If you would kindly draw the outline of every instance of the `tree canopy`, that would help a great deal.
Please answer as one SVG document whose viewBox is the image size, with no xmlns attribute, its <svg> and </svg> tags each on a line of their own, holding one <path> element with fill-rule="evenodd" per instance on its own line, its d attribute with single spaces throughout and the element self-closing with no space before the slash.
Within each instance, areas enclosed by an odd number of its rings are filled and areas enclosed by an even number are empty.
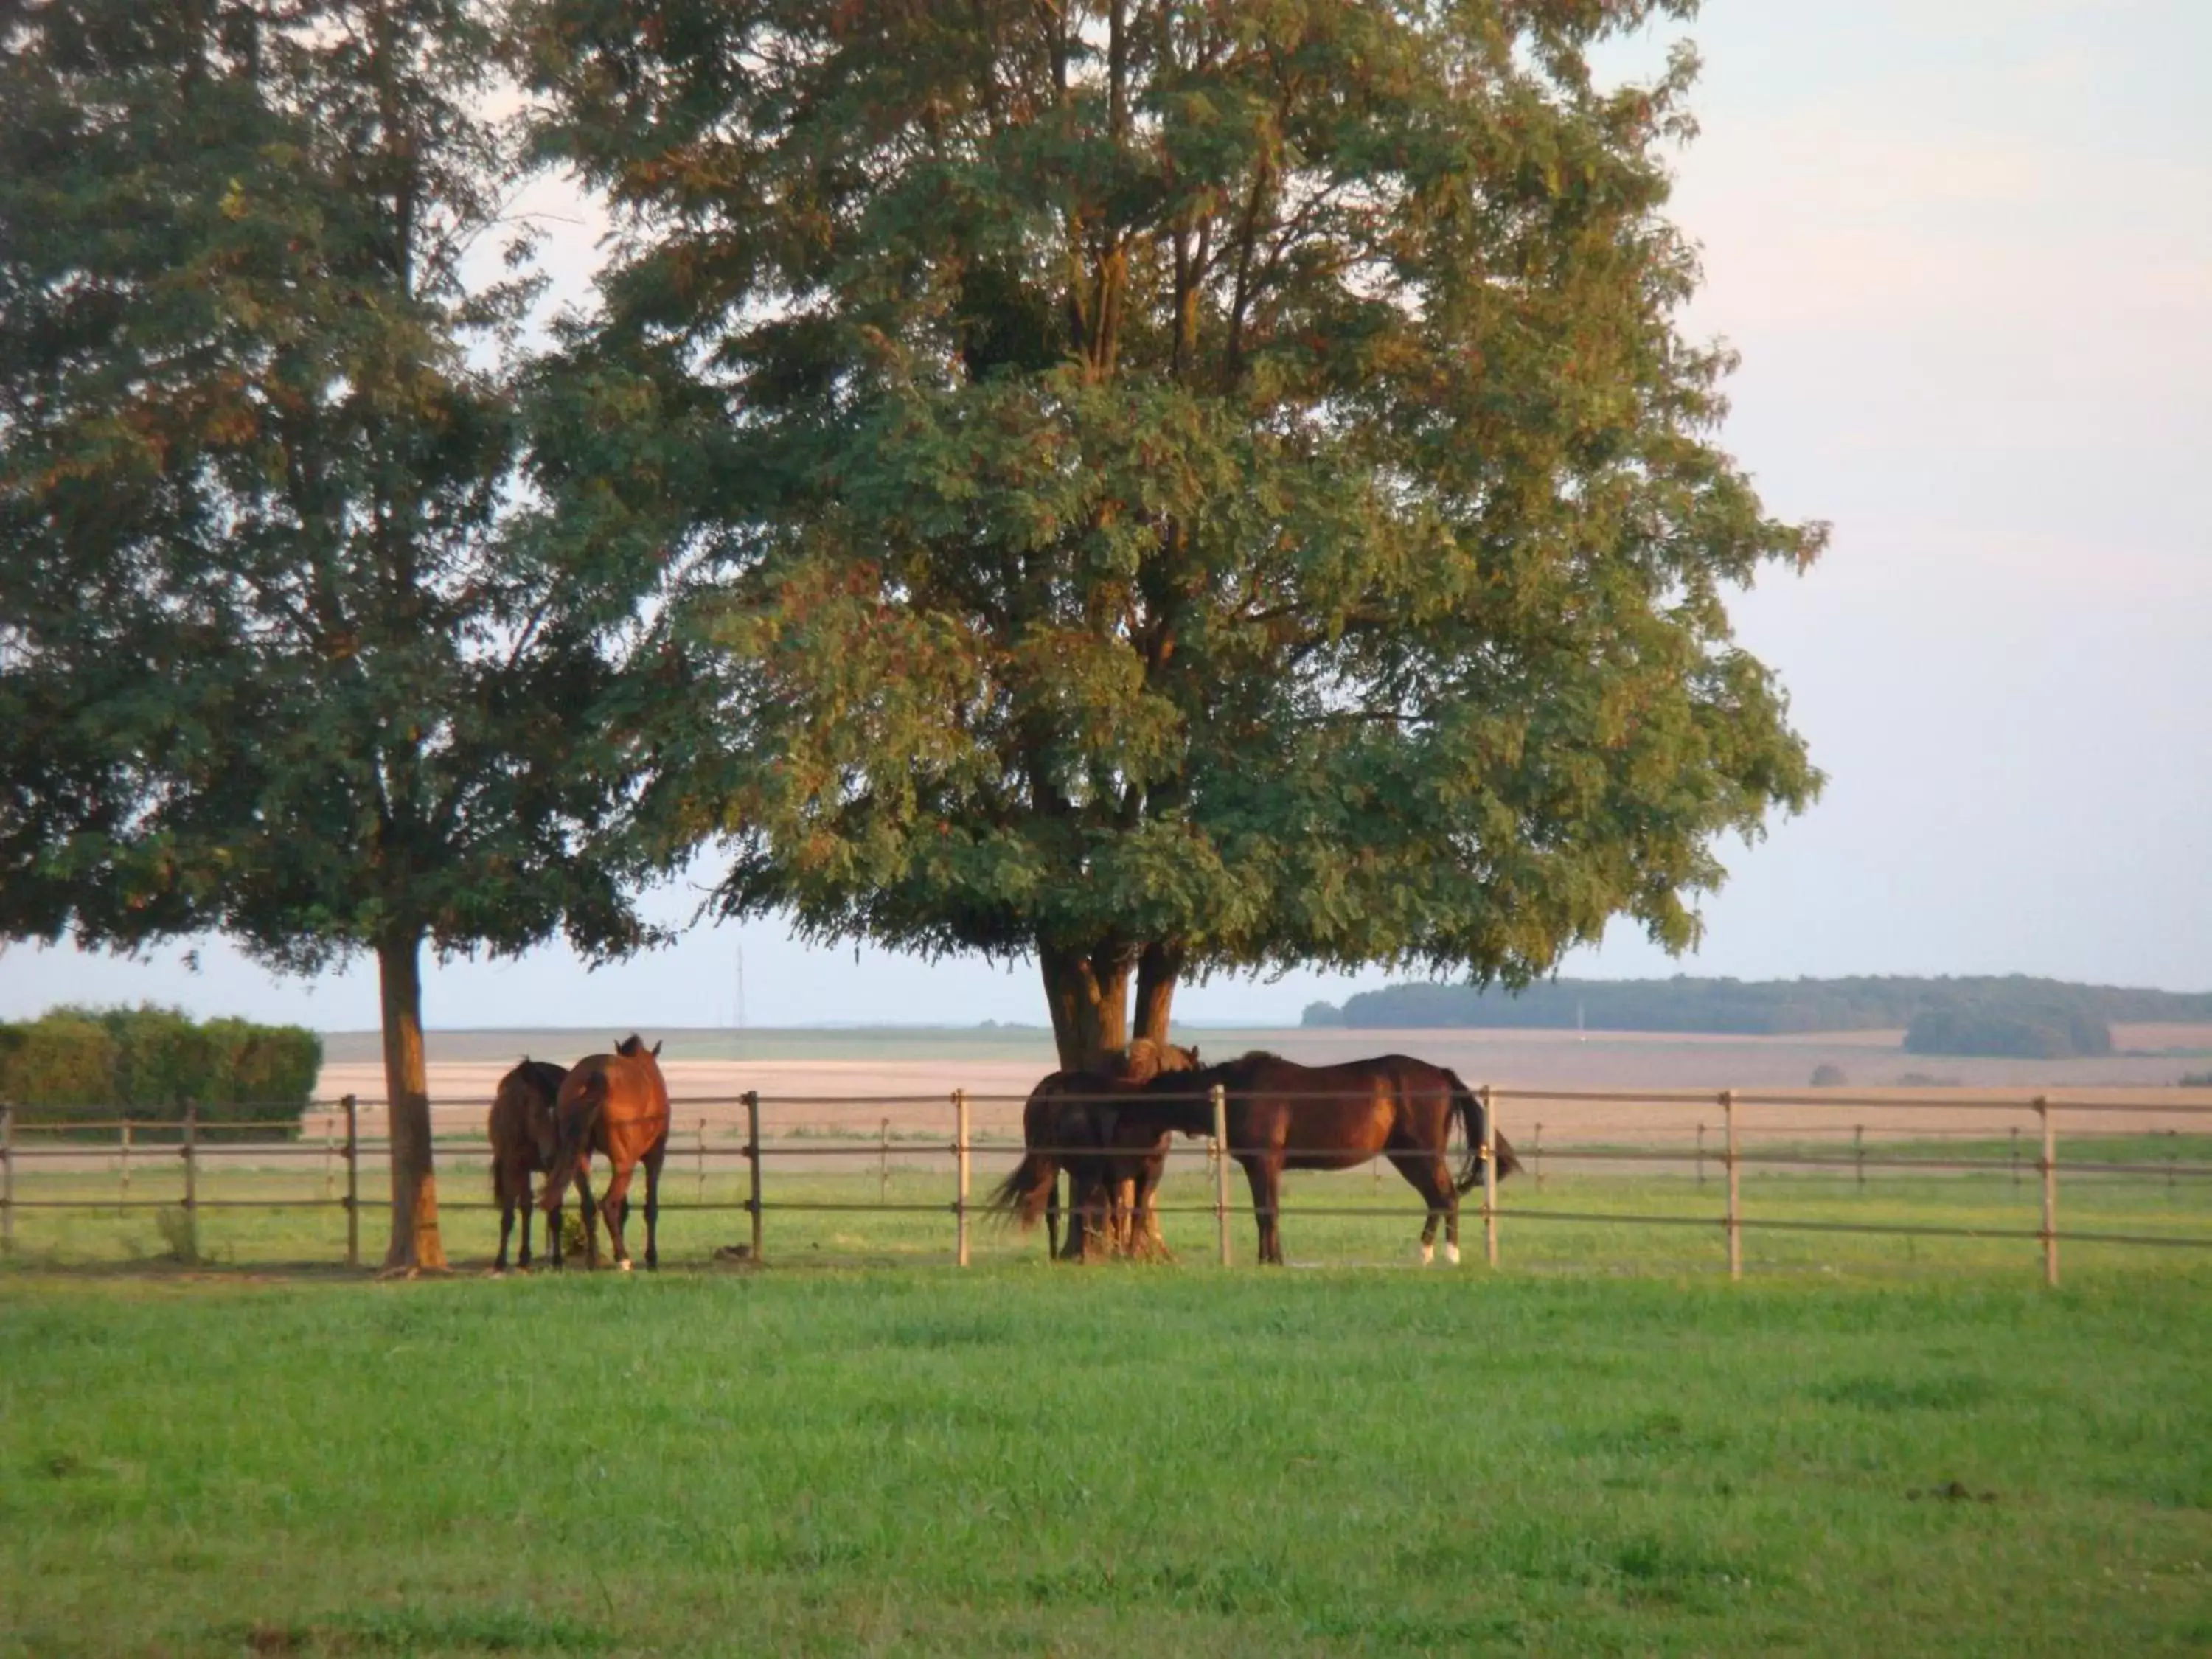
<svg viewBox="0 0 2212 1659">
<path fill-rule="evenodd" d="M 774 0 L 526 0 L 523 45 L 551 111 L 541 142 L 611 196 L 629 231 L 571 368 L 621 416 L 572 459 L 580 478 L 650 477 L 625 510 L 684 544 L 697 580 L 678 617 L 714 691 L 670 730 L 659 807 L 673 841 L 726 838 L 727 911 L 789 913 L 813 937 L 1040 957 L 1064 1056 L 1077 1060 L 1121 1040 L 1127 976 L 1139 965 L 1139 1025 L 1158 1036 L 1177 975 L 1224 968 L 1395 962 L 1525 981 L 1625 912 L 1674 948 L 1696 936 L 1695 897 L 1722 878 L 1713 842 L 1807 803 L 1819 784 L 1770 672 L 1733 643 L 1723 596 L 1771 562 L 1802 568 L 1824 532 L 1775 521 L 1715 439 L 1729 354 L 1683 338 L 1677 316 L 1698 276 L 1692 250 L 1664 216 L 1667 145 L 1688 135 L 1686 51 L 1652 84 L 1601 87 L 1587 61 L 1595 41 L 1690 5 L 1510 0 L 1409 9 L 1331 0 L 984 0 L 958 8 Z"/>
<path fill-rule="evenodd" d="M 567 556 L 515 526 L 523 426 L 513 335 L 533 289 L 526 271 L 480 258 L 516 173 L 508 140 L 473 112 L 488 89 L 494 39 L 468 0 L 40 0 L 9 11 L 0 74 L 0 934 L 131 947 L 163 935 L 217 928 L 275 967 L 302 972 L 367 950 L 380 962 L 394 1151 L 393 1266 L 439 1261 L 420 1032 L 420 950 L 520 951 L 561 929 L 589 952 L 623 951 L 641 939 L 619 860 L 585 844 L 623 800 L 616 641 L 635 612 L 629 574 Z"/>
</svg>

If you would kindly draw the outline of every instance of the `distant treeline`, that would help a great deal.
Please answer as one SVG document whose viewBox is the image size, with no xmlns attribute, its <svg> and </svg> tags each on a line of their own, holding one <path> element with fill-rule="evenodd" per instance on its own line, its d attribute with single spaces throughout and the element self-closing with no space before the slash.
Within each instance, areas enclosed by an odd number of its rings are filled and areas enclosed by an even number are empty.
<svg viewBox="0 0 2212 1659">
<path fill-rule="evenodd" d="M 299 1027 L 261 1025 L 230 1018 L 197 1023 L 180 1011 L 148 1006 L 135 1009 L 57 1007 L 31 1023 L 0 1024 L 0 1099 L 48 1120 L 69 1118 L 74 1109 L 105 1114 L 124 1109 L 142 1123 L 181 1122 L 185 1102 L 195 1103 L 203 1117 L 240 1127 L 210 1132 L 210 1139 L 294 1134 L 322 1066 L 322 1043 L 317 1034 Z"/>
<path fill-rule="evenodd" d="M 1912 1031 L 1906 1047 L 1921 1053 L 2090 1054 L 2110 1051 L 2106 1022 L 2212 1022 L 2212 994 L 2078 984 L 2014 975 L 2002 977 L 1887 977 L 1756 981 L 1677 976 L 1663 980 L 1543 981 L 1516 993 L 1455 984 L 1410 984 L 1354 994 L 1340 1006 L 1316 1002 L 1304 1011 L 1304 1025 L 1380 1029 L 1514 1028 L 1759 1035 L 1899 1028 Z"/>
</svg>

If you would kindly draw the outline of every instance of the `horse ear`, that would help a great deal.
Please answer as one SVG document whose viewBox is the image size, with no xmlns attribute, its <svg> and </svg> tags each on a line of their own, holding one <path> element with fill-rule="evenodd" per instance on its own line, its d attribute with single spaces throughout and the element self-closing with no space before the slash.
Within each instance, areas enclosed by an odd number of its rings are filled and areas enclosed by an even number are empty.
<svg viewBox="0 0 2212 1659">
<path fill-rule="evenodd" d="M 662 1045 L 662 1040 L 657 1040 L 650 1051 L 652 1055 L 657 1058 L 661 1052 Z"/>
</svg>

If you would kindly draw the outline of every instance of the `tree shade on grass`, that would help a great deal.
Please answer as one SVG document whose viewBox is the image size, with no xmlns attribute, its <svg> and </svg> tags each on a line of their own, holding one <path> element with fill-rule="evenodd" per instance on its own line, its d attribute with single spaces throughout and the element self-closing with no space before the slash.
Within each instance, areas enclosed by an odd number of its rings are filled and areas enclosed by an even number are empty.
<svg viewBox="0 0 2212 1659">
<path fill-rule="evenodd" d="M 549 470 L 609 538 L 663 542 L 694 577 L 671 623 L 702 688 L 662 728 L 657 812 L 674 848 L 726 837 L 726 912 L 790 914 L 811 937 L 1038 958 L 1063 1064 L 1089 1063 L 1131 1033 L 1162 1038 L 1180 978 L 1224 968 L 1412 963 L 1522 981 L 1625 913 L 1675 949 L 1696 937 L 1695 897 L 1721 880 L 1713 841 L 1806 805 L 1818 784 L 1771 675 L 1731 641 L 1724 592 L 1817 555 L 1824 531 L 1775 521 L 1714 440 L 1729 354 L 1681 337 L 1695 259 L 1666 218 L 1665 146 L 1688 133 L 1686 53 L 1651 85 L 1599 88 L 1586 58 L 1605 37 L 1686 5 L 1376 7 L 1337 0 L 857 8 L 837 0 L 530 0 L 520 13 L 531 76 L 551 104 L 541 145 L 609 193 L 632 233 L 603 284 L 604 316 L 571 337 Z"/>
</svg>

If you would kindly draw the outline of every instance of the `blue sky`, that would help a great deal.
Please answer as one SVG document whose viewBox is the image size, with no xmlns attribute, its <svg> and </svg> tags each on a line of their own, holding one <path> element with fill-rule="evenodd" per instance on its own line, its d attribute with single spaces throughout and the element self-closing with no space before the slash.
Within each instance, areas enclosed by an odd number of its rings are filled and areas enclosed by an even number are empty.
<svg viewBox="0 0 2212 1659">
<path fill-rule="evenodd" d="M 1724 336 L 1743 354 L 1726 439 L 1778 514 L 1833 521 L 1832 550 L 1807 577 L 1775 577 L 1735 607 L 1742 639 L 1781 674 L 1829 789 L 1811 812 L 1726 855 L 1733 878 L 1705 907 L 1705 944 L 1677 963 L 1624 929 L 1565 969 L 1589 975 L 2026 972 L 2185 989 L 2212 989 L 2212 106 L 2197 82 L 2212 53 L 2212 5 L 2019 0 L 1837 5 L 1716 0 L 1688 31 L 1704 58 L 1698 141 L 1679 156 L 1675 217 L 1704 246 L 1707 284 L 1688 318 L 1692 334 Z M 747 1023 L 1042 1021 L 1035 970 L 802 949 L 773 923 L 695 931 L 673 950 L 591 974 L 556 947 L 518 963 L 456 963 L 430 974 L 425 1010 L 430 1024 L 729 1024 L 736 1015 L 736 957 L 743 944 Z M 206 942 L 197 974 L 172 950 L 141 963 L 14 946 L 0 955 L 0 1016 L 21 1017 L 60 1000 L 153 1000 L 348 1029 L 375 1023 L 374 970 L 284 981 Z M 1177 1015 L 1204 1023 L 1294 1021 L 1304 1001 L 1382 982 L 1382 977 L 1223 981 L 1182 993 Z M 1669 30 L 1614 54 L 1626 66 L 1662 52 Z M 574 264 L 590 239 L 578 228 L 557 252 Z M 690 896 L 672 891 L 658 908 L 686 915 Z"/>
</svg>

